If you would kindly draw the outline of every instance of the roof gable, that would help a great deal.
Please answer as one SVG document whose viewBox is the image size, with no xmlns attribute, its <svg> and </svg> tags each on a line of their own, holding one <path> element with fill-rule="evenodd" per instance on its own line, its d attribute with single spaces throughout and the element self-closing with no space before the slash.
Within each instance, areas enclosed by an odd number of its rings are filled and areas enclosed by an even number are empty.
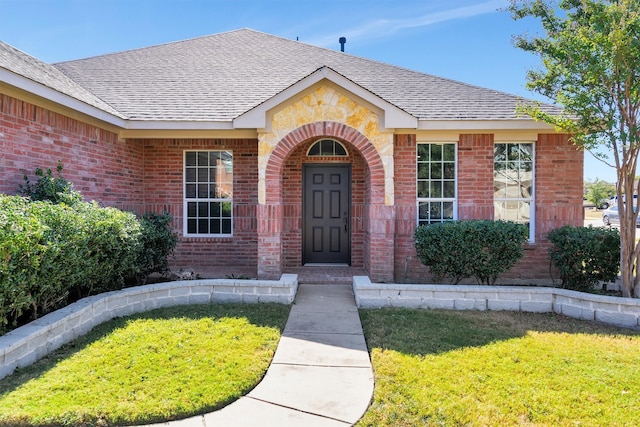
<svg viewBox="0 0 640 427">
<path fill-rule="evenodd" d="M 417 119 L 411 115 L 360 86 L 328 67 L 324 66 L 259 105 L 236 118 L 234 122 L 234 128 L 268 128 L 270 111 L 280 105 L 293 99 L 298 98 L 320 83 L 332 82 L 347 92 L 360 103 L 367 105 L 369 109 L 379 112 L 384 128 L 417 128 Z"/>
</svg>

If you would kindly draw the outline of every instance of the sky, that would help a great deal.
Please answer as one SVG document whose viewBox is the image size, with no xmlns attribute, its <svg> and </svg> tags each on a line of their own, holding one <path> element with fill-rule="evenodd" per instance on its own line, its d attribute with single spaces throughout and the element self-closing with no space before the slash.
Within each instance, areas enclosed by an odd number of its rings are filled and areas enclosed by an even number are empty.
<svg viewBox="0 0 640 427">
<path fill-rule="evenodd" d="M 216 0 L 0 0 L 0 40 L 45 62 L 52 63 L 83 58 L 199 37 L 242 28 L 248 28 L 318 46 L 340 50 L 339 37 L 346 37 L 345 53 L 501 91 L 544 102 L 552 101 L 526 89 L 526 70 L 539 68 L 539 58 L 512 46 L 512 36 L 524 34 L 540 34 L 540 24 L 531 18 L 515 22 L 506 10 L 509 0 Z M 615 182 L 615 170 L 585 153 L 585 179 Z"/>
</svg>

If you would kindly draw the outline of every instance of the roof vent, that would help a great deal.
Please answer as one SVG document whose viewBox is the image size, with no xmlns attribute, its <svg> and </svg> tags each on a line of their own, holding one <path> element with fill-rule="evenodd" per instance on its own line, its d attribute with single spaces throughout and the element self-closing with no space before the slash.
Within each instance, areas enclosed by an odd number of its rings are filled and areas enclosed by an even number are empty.
<svg viewBox="0 0 640 427">
<path fill-rule="evenodd" d="M 341 46 L 341 52 L 344 52 L 344 46 L 346 42 L 346 37 L 340 37 L 339 40 L 339 42 Z"/>
</svg>

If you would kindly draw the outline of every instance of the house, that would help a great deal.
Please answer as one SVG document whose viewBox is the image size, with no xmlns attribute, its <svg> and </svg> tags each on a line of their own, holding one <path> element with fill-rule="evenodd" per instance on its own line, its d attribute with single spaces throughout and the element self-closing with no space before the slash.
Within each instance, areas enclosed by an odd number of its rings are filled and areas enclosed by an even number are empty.
<svg viewBox="0 0 640 427">
<path fill-rule="evenodd" d="M 570 143 L 568 135 L 516 113 L 518 97 L 246 29 L 242 29 L 205 37 L 56 64 L 45 63 L 0 42 L 0 192 L 15 194 L 24 174 L 64 162 L 64 174 L 86 198 L 127 210 L 170 212 L 181 238 L 172 268 L 223 274 L 233 265 L 262 278 L 277 278 L 284 272 L 307 265 L 349 265 L 366 270 L 373 281 L 429 281 L 427 270 L 416 260 L 412 237 L 416 225 L 459 219 L 507 219 L 529 224 L 530 238 L 525 258 L 507 274 L 505 281 L 549 281 L 546 232 L 561 225 L 582 225 L 583 154 Z"/>
</svg>

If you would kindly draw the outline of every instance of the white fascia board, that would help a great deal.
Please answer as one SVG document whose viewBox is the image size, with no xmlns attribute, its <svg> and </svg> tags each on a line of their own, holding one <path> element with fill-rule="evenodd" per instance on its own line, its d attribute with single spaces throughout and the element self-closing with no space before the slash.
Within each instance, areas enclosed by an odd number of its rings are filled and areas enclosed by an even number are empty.
<svg viewBox="0 0 640 427">
<path fill-rule="evenodd" d="M 448 130 L 465 131 L 488 130 L 535 130 L 556 131 L 555 127 L 541 121 L 537 121 L 530 119 L 495 120 L 419 120 L 417 130 Z"/>
<path fill-rule="evenodd" d="M 249 128 L 262 129 L 267 128 L 267 117 L 269 110 L 289 100 L 319 82 L 326 79 L 365 101 L 384 111 L 384 128 L 416 128 L 418 122 L 416 118 L 336 72 L 328 67 L 323 67 L 306 77 L 261 104 L 237 117 L 234 121 L 234 128 Z"/>
<path fill-rule="evenodd" d="M 10 85 L 27 92 L 94 118 L 119 127 L 125 127 L 125 120 L 96 107 L 90 105 L 77 99 L 29 79 L 4 69 L 0 68 L 0 82 L 4 82 Z"/>
<path fill-rule="evenodd" d="M 164 121 L 156 120 L 127 120 L 124 128 L 128 130 L 234 130 L 233 121 L 174 121 L 168 120 Z"/>
</svg>

